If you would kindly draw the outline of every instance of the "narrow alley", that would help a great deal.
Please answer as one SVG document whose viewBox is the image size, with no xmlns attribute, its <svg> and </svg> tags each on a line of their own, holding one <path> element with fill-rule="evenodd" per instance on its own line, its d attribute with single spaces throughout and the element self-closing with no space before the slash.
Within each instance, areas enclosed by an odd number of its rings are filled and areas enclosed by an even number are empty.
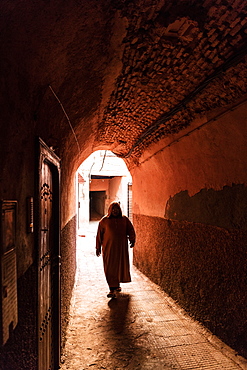
<svg viewBox="0 0 247 370">
<path fill-rule="evenodd" d="M 83 235 L 78 236 L 76 284 L 74 288 L 66 344 L 63 352 L 61 370 L 103 369 L 111 370 L 120 369 L 223 369 L 247 369 L 247 361 L 238 355 L 199 324 L 193 320 L 179 308 L 173 300 L 169 297 L 157 286 L 132 266 L 132 282 L 128 284 L 122 284 L 122 290 L 117 299 L 110 300 L 106 297 L 108 290 L 103 271 L 102 258 L 95 257 L 95 235 L 98 222 L 93 221 Z"/>
</svg>

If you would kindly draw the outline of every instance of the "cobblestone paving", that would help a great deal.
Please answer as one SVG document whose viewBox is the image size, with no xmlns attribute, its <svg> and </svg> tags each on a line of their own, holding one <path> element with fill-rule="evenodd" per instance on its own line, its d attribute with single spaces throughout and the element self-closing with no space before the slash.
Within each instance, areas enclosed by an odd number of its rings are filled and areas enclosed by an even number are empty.
<svg viewBox="0 0 247 370">
<path fill-rule="evenodd" d="M 92 221 L 84 237 L 78 237 L 77 268 L 77 276 L 72 300 L 70 318 L 67 334 L 67 339 L 62 358 L 61 370 L 103 369 L 111 370 L 134 369 L 187 369 L 207 369 L 214 370 L 247 369 L 247 361 L 239 356 L 200 325 L 185 314 L 161 289 L 132 266 L 132 283 L 122 285 L 122 290 L 117 299 L 109 300 L 106 296 L 108 288 L 104 277 L 102 259 L 95 256 L 95 232 L 97 223 Z"/>
</svg>

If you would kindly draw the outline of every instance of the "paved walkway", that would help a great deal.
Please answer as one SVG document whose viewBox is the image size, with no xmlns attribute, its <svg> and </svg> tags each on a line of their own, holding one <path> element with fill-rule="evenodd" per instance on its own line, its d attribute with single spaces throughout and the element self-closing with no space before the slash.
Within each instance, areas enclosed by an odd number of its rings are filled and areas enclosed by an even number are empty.
<svg viewBox="0 0 247 370">
<path fill-rule="evenodd" d="M 62 361 L 61 370 L 105 369 L 109 370 L 138 369 L 184 369 L 207 369 L 214 370 L 247 369 L 247 361 L 238 355 L 187 315 L 158 287 L 132 266 L 132 283 L 122 284 L 122 290 L 117 299 L 109 300 L 106 296 L 108 290 L 103 271 L 102 258 L 95 257 L 95 232 L 98 222 L 91 222 L 89 227 L 84 236 L 78 237 L 77 267 L 77 274 L 71 307 L 70 322 L 68 327 L 67 340 Z"/>
</svg>

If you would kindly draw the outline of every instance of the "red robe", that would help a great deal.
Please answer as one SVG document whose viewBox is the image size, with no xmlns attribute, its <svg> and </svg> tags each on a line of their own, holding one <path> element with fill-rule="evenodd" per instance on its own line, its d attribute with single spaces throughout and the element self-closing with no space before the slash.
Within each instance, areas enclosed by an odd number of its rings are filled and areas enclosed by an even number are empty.
<svg viewBox="0 0 247 370">
<path fill-rule="evenodd" d="M 119 283 L 126 283 L 131 281 L 128 245 L 128 239 L 131 241 L 135 241 L 135 233 L 133 225 L 126 216 L 118 217 L 111 217 L 105 216 L 99 222 L 96 240 L 96 249 L 100 249 L 102 245 L 102 252 L 105 276 L 109 287 L 115 287 L 119 286 Z"/>
</svg>

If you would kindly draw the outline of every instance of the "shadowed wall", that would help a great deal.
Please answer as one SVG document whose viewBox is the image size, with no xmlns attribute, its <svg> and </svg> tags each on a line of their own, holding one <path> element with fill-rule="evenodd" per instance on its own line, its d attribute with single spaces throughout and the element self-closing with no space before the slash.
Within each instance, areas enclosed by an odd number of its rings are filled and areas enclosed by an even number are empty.
<svg viewBox="0 0 247 370">
<path fill-rule="evenodd" d="M 226 228 L 247 229 L 246 217 L 247 201 L 247 189 L 243 184 L 233 185 L 231 186 L 224 186 L 222 190 L 203 189 L 198 193 L 190 197 L 187 191 L 183 191 L 170 198 L 167 203 L 165 214 L 165 218 L 182 221 L 184 220 L 209 224 Z"/>
<path fill-rule="evenodd" d="M 37 369 L 37 313 L 37 274 L 36 267 L 33 263 L 27 270 L 18 280 L 18 317 L 19 321 L 17 326 L 4 347 L 0 347 L 0 370 L 15 370 L 19 369 L 26 370 L 33 370 Z"/>
</svg>

